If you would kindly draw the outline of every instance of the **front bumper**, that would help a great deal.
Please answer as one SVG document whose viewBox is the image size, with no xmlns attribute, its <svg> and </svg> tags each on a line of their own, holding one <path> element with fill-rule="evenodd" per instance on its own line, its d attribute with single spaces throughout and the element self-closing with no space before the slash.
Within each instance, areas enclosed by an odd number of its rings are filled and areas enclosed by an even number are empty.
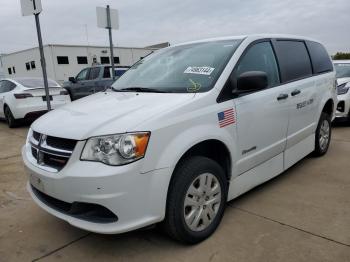
<svg viewBox="0 0 350 262">
<path fill-rule="evenodd" d="M 142 160 L 128 165 L 116 167 L 108 166 L 100 163 L 83 161 L 79 160 L 81 149 L 84 143 L 79 141 L 76 149 L 65 167 L 59 172 L 55 173 L 46 171 L 39 168 L 29 161 L 25 145 L 22 150 L 22 155 L 25 167 L 29 177 L 27 188 L 34 201 L 41 207 L 49 213 L 57 217 L 66 221 L 70 224 L 82 229 L 98 233 L 112 234 L 125 232 L 150 225 L 162 221 L 165 215 L 165 211 L 167 191 L 171 173 L 169 168 L 155 170 L 145 173 L 140 173 Z M 48 196 L 67 203 L 86 203 L 99 205 L 106 208 L 116 215 L 117 221 L 108 223 L 104 222 L 92 222 L 69 215 L 48 204 L 39 197 L 34 191 L 32 187 Z"/>
</svg>

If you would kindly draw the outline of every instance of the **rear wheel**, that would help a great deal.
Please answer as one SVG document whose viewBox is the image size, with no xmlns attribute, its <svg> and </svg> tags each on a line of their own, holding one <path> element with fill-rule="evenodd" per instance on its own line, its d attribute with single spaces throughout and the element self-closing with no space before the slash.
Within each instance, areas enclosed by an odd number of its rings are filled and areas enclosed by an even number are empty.
<svg viewBox="0 0 350 262">
<path fill-rule="evenodd" d="M 18 124 L 18 120 L 15 119 L 9 107 L 7 106 L 5 106 L 4 112 L 6 120 L 7 123 L 10 128 L 13 128 L 17 126 Z"/>
<path fill-rule="evenodd" d="M 326 113 L 322 112 L 316 131 L 315 148 L 314 155 L 317 156 L 323 156 L 328 150 L 331 139 L 331 116 Z"/>
<path fill-rule="evenodd" d="M 220 223 L 225 209 L 227 194 L 227 183 L 225 173 L 218 163 L 208 158 L 197 156 L 183 161 L 175 172 L 169 188 L 166 217 L 163 226 L 166 232 L 174 239 L 185 243 L 194 244 L 204 240 L 214 232 Z"/>
</svg>

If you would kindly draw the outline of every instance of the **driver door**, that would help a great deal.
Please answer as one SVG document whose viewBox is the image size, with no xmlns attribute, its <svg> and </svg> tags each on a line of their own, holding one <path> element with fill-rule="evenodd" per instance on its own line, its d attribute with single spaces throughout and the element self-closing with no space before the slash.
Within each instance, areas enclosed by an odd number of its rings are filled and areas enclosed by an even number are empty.
<svg viewBox="0 0 350 262">
<path fill-rule="evenodd" d="M 89 87 L 88 82 L 89 84 L 89 78 L 90 68 L 85 68 L 87 69 L 83 69 L 76 77 L 76 83 L 73 84 L 71 90 L 73 100 L 75 100 L 81 98 L 90 94 L 89 91 Z"/>
</svg>

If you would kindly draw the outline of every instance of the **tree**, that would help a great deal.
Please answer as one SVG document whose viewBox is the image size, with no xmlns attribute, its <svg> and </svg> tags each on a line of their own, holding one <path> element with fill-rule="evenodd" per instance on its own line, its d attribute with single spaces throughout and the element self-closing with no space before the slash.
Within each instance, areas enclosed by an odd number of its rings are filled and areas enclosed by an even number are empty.
<svg viewBox="0 0 350 262">
<path fill-rule="evenodd" d="M 333 56 L 334 61 L 335 60 L 343 60 L 350 59 L 350 53 L 338 52 Z"/>
</svg>

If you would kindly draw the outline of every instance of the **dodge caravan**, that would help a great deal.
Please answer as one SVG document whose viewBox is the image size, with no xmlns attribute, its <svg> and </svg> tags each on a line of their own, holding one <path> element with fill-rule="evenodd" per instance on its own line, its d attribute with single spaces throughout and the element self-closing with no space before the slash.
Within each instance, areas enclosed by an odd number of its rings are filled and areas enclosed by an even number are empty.
<svg viewBox="0 0 350 262">
<path fill-rule="evenodd" d="M 162 49 L 139 61 L 114 83 L 111 90 L 87 97 L 46 114 L 31 125 L 26 144 L 22 149 L 23 160 L 29 176 L 28 190 L 36 203 L 49 213 L 79 228 L 94 232 L 110 234 L 121 233 L 159 223 L 172 238 L 187 243 L 197 243 L 209 237 L 217 228 L 222 218 L 226 203 L 256 186 L 280 174 L 311 153 L 319 157 L 326 153 L 331 139 L 331 122 L 334 117 L 336 98 L 335 74 L 331 60 L 324 47 L 316 41 L 304 38 L 279 35 L 255 35 L 212 39 L 186 43 Z"/>
</svg>

